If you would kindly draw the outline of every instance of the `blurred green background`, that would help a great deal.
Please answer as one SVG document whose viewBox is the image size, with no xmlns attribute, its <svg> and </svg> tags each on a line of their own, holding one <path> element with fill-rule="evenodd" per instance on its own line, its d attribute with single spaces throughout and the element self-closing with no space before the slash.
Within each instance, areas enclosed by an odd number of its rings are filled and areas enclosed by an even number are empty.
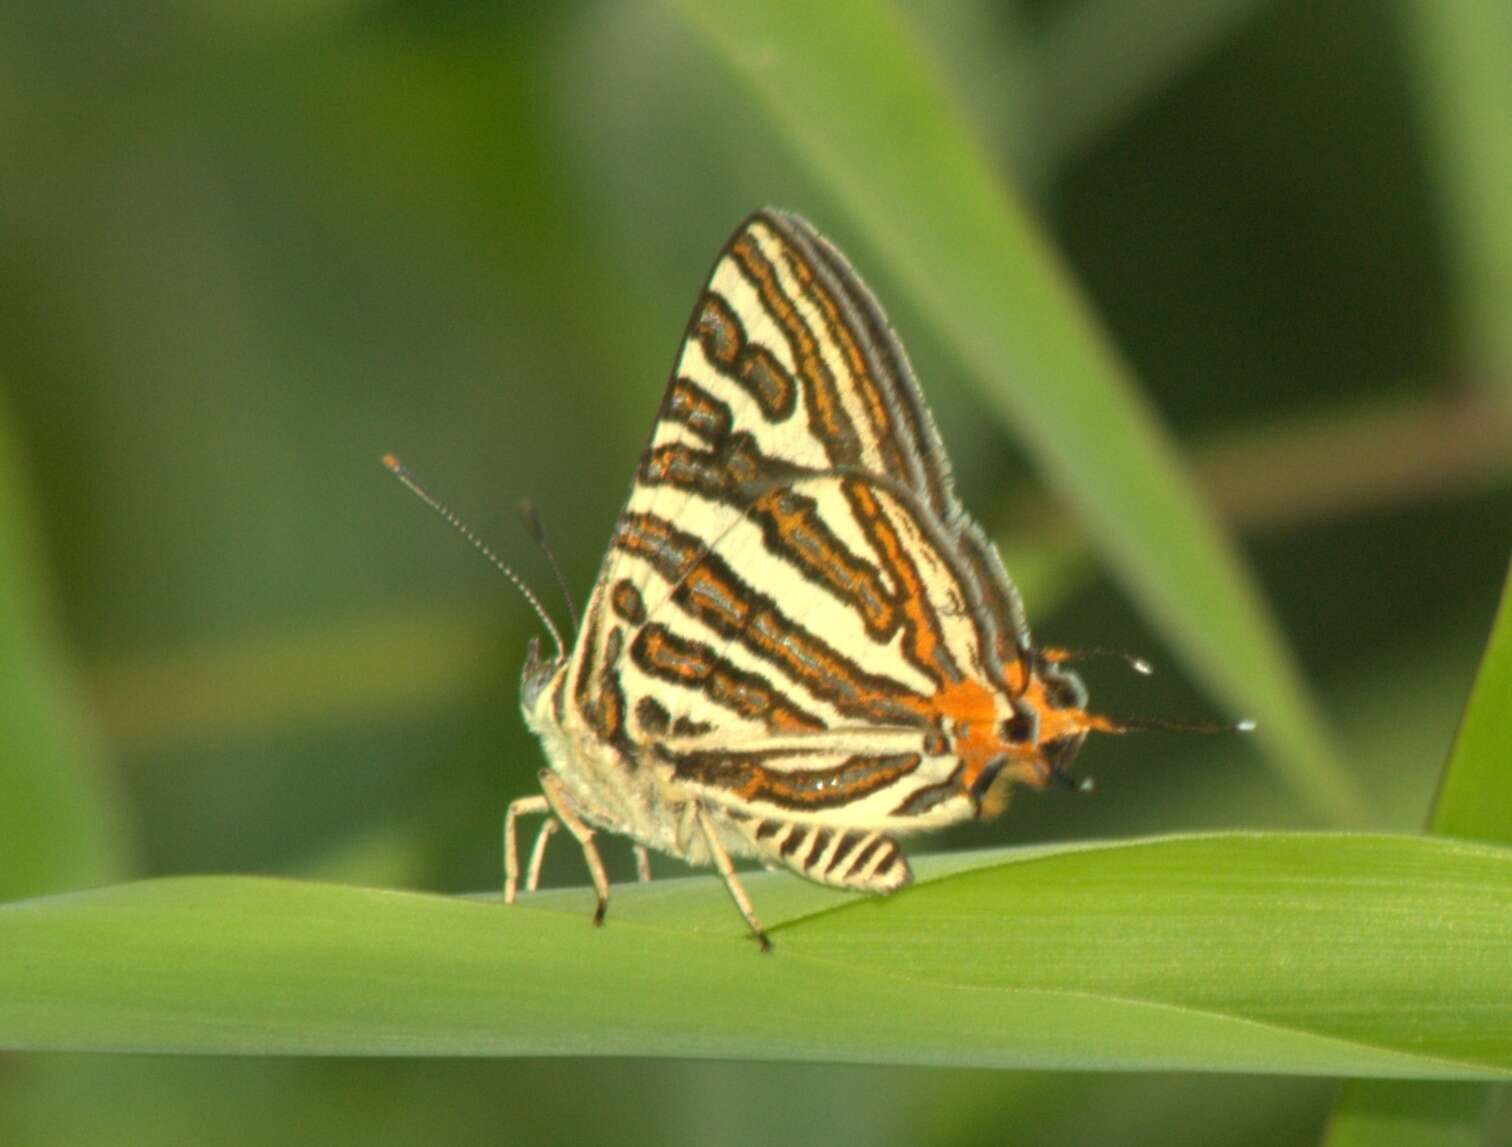
<svg viewBox="0 0 1512 1147">
<path fill-rule="evenodd" d="M 541 588 L 549 577 L 513 514 L 523 494 L 538 502 L 578 596 L 587 592 L 701 278 L 731 227 L 765 202 L 799 210 L 840 243 L 879 294 L 908 345 L 954 459 L 964 500 L 1001 541 L 1043 638 L 1147 652 L 1164 671 L 1148 682 L 1103 665 L 1087 673 L 1098 704 L 1116 713 L 1206 715 L 1214 700 L 1183 674 L 975 393 L 940 338 L 904 303 L 859 232 L 676 9 L 644 3 L 137 5 L 129 10 L 33 1 L 0 11 L 0 651 L 0 896 L 17 897 L 165 873 L 256 871 L 455 892 L 497 887 L 499 814 L 542 763 L 517 714 L 515 677 L 534 623 L 510 588 L 381 472 L 377 456 L 394 449 Z M 1389 4 L 1172 0 L 900 4 L 905 29 L 1042 226 L 1246 554 L 1382 828 L 1421 827 L 1495 606 L 1512 530 L 1512 22 L 1495 3 Z M 0 1060 L 0 1139 L 8 1143 L 567 1140 L 754 1142 L 835 1136 L 892 1143 L 1306 1143 L 1317 1139 L 1335 1090 L 1326 1081 L 657 1062 L 281 1062 L 25 1056 Z M 1099 744 L 1082 758 L 1101 794 L 1024 797 L 1005 821 L 949 834 L 930 847 L 1317 823 L 1248 748 L 1170 737 Z M 559 848 L 548 879 L 581 882 L 580 860 Z M 629 873 L 627 850 L 609 848 L 612 876 Z"/>
</svg>

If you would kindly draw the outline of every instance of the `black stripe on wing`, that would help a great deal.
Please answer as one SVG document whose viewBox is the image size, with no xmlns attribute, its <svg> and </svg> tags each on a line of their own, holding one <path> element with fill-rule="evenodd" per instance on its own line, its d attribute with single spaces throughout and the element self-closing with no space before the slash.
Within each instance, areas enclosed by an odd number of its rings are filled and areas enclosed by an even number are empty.
<svg viewBox="0 0 1512 1147">
<path fill-rule="evenodd" d="M 918 770 L 924 759 L 918 752 L 853 753 L 834 763 L 803 764 L 808 759 L 834 760 L 834 750 L 820 747 L 807 751 L 788 745 L 776 751 L 712 749 L 677 752 L 661 746 L 656 756 L 669 768 L 673 780 L 710 793 L 715 799 L 734 798 L 746 804 L 757 803 L 797 812 L 810 813 L 851 805 L 901 782 Z"/>
<path fill-rule="evenodd" d="M 671 598 L 681 610 L 727 641 L 733 642 L 780 671 L 780 675 L 852 719 L 879 725 L 903 726 L 927 723 L 925 697 L 892 678 L 867 671 L 855 660 L 797 622 L 772 599 L 737 574 L 717 551 L 706 550 L 703 540 L 649 514 L 625 514 L 616 531 L 614 547 L 647 561 L 674 588 Z M 643 628 L 635 643 L 654 629 L 674 638 L 668 627 L 652 622 Z"/>
</svg>

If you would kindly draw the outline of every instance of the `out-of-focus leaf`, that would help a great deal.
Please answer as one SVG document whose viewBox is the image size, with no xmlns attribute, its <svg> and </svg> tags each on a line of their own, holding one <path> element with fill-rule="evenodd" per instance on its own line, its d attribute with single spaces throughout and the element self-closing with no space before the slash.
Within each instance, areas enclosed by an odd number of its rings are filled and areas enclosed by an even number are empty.
<svg viewBox="0 0 1512 1147">
<path fill-rule="evenodd" d="M 1376 1147 L 1387 1143 L 1393 1147 L 1475 1147 L 1482 1143 L 1487 1116 L 1489 1086 L 1477 1083 L 1443 1083 L 1360 1081 L 1348 1085 L 1328 1128 L 1325 1147 Z"/>
<path fill-rule="evenodd" d="M 100 753 L 83 723 L 77 685 L 48 625 L 40 556 L 23 490 L 17 447 L 4 411 L 0 406 L 0 677 L 0 834 L 0 901 L 115 880 L 124 873 L 124 843 L 117 796 L 108 789 Z"/>
<path fill-rule="evenodd" d="M 1203 57 L 1207 56 L 1266 5 L 1268 0 L 1159 0 L 1135 3 L 1128 0 L 1078 0 L 1055 11 L 1039 42 L 1036 128 L 1044 135 L 1047 154 L 1059 166 L 1085 151 L 1114 126 L 1132 118 Z"/>
<path fill-rule="evenodd" d="M 1512 7 L 1499 0 L 1414 0 L 1405 6 L 1409 44 L 1415 53 L 1424 109 L 1437 155 L 1446 229 L 1454 250 L 1461 321 L 1470 370 L 1512 403 L 1512 237 L 1512 204 L 1507 193 L 1512 179 Z"/>
</svg>

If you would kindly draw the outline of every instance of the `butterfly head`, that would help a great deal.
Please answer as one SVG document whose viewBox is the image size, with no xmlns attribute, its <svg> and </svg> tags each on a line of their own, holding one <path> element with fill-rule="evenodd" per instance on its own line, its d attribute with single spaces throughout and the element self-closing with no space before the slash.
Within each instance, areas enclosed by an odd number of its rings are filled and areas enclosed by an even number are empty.
<svg viewBox="0 0 1512 1147">
<path fill-rule="evenodd" d="M 1015 665 L 1008 675 L 1015 713 L 1004 726 L 1005 737 L 1016 747 L 1016 779 L 1038 789 L 1053 783 L 1072 785 L 1068 772 L 1090 731 L 1117 731 L 1112 720 L 1087 711 L 1088 693 L 1079 675 L 1059 662 L 1039 655 L 1029 655 L 1026 682 L 1022 665 Z"/>
<path fill-rule="evenodd" d="M 1012 715 L 1003 720 L 996 743 L 973 788 L 986 818 L 1005 808 L 1007 782 L 1015 781 L 1037 789 L 1053 784 L 1090 791 L 1091 781 L 1075 782 L 1068 771 L 1091 732 L 1115 734 L 1151 730 L 1200 733 L 1247 732 L 1254 729 L 1254 721 L 1224 723 L 1137 718 L 1119 718 L 1088 711 L 1088 693 L 1078 674 L 1067 666 L 1067 660 L 1109 652 L 1097 650 L 1074 654 L 1061 648 L 1026 652 L 1005 670 L 1006 693 L 1012 704 Z M 1123 654 L 1111 653 L 1142 675 L 1150 673 L 1148 662 Z"/>
<path fill-rule="evenodd" d="M 1053 784 L 1085 791 L 1091 788 L 1090 780 L 1074 781 L 1069 771 L 1090 732 L 1121 733 L 1139 726 L 1088 710 L 1088 693 L 1079 675 L 1064 663 L 1070 658 L 1059 650 L 1029 651 L 1007 667 L 998 706 L 1005 712 L 992 736 L 978 741 L 979 751 L 975 761 L 965 752 L 972 791 L 984 820 L 1004 811 L 1013 782 L 1040 790 Z"/>
</svg>

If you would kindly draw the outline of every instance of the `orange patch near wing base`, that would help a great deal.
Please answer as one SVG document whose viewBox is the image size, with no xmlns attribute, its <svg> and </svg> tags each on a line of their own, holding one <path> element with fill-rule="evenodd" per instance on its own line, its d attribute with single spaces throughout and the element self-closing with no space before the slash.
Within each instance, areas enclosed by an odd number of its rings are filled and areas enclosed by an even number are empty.
<svg viewBox="0 0 1512 1147">
<path fill-rule="evenodd" d="M 948 729 L 957 735 L 953 746 L 964 767 L 961 782 L 963 788 L 969 790 L 989 763 L 1018 748 L 1008 744 L 998 732 L 997 711 L 993 692 L 980 682 L 968 679 L 956 682 L 937 692 L 930 701 L 931 715 L 944 720 Z"/>
</svg>

